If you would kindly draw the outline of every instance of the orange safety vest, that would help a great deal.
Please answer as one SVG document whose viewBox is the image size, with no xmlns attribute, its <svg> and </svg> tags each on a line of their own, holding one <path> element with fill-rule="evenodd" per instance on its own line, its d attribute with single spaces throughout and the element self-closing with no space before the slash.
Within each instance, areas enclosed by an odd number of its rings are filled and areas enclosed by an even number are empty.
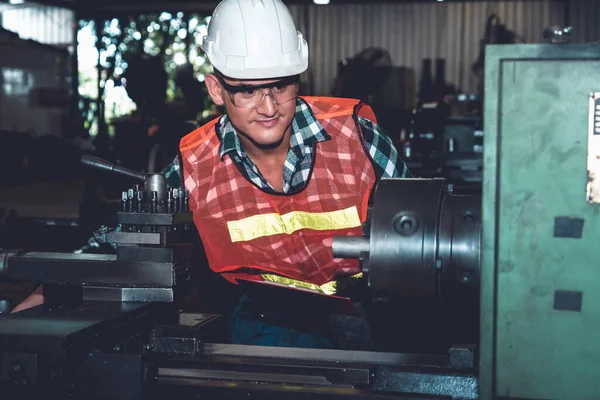
<svg viewBox="0 0 600 400">
<path fill-rule="evenodd" d="M 184 137 L 180 144 L 183 166 L 185 187 L 190 192 L 190 206 L 195 224 L 204 245 L 210 268 L 235 284 L 235 278 L 276 281 L 289 284 L 305 283 L 320 286 L 340 278 L 358 274 L 360 270 L 358 260 L 333 259 L 332 248 L 333 236 L 362 235 L 361 226 L 365 220 L 369 198 L 376 180 L 372 159 L 367 153 L 362 134 L 358 134 L 358 115 L 376 121 L 372 109 L 353 99 L 304 97 L 317 119 L 332 139 L 315 144 L 313 150 L 313 165 L 308 184 L 297 194 L 269 194 L 260 189 L 242 175 L 229 156 L 220 160 L 220 143 L 216 126 L 219 119 L 214 120 Z"/>
</svg>

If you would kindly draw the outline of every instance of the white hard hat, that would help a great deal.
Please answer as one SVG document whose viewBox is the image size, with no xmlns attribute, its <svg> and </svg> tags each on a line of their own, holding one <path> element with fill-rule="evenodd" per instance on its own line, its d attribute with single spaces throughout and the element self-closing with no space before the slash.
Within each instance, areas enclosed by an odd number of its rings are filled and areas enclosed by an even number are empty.
<svg viewBox="0 0 600 400">
<path fill-rule="evenodd" d="M 308 45 L 301 33 L 297 31 L 290 10 L 279 0 L 222 0 L 214 11 L 205 36 L 200 47 L 204 51 L 214 68 L 226 76 L 236 79 L 269 79 L 300 74 L 308 69 Z"/>
</svg>

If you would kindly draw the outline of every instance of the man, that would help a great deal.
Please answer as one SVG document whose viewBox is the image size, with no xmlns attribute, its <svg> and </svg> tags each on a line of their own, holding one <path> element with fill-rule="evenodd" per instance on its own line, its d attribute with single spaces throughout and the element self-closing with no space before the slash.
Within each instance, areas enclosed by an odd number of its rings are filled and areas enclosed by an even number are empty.
<svg viewBox="0 0 600 400">
<path fill-rule="evenodd" d="M 182 180 L 190 194 L 190 206 L 212 270 L 235 284 L 240 280 L 277 282 L 320 291 L 325 284 L 359 274 L 358 261 L 334 259 L 331 248 L 333 236 L 360 235 L 370 196 L 377 181 L 384 177 L 407 177 L 409 172 L 389 139 L 376 123 L 372 110 L 353 99 L 298 98 L 299 75 L 308 68 L 308 45 L 296 28 L 289 10 L 280 0 L 224 0 L 216 8 L 201 47 L 214 67 L 214 73 L 206 77 L 208 92 L 215 104 L 226 109 L 225 114 L 183 138 L 180 145 L 181 156 L 164 172 L 170 184 L 175 186 Z M 332 346 L 325 333 L 313 329 L 322 321 L 319 316 L 308 322 L 318 310 L 309 310 L 301 315 L 291 315 L 274 299 L 268 304 L 257 302 L 244 295 L 230 319 L 230 341 L 234 343 L 287 346 L 326 347 Z"/>
</svg>

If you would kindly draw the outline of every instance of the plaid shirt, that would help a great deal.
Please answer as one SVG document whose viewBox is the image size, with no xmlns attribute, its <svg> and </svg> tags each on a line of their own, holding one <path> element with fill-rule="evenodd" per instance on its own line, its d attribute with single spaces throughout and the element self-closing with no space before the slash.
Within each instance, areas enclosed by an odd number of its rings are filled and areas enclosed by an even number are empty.
<svg viewBox="0 0 600 400">
<path fill-rule="evenodd" d="M 308 178 L 312 164 L 312 158 L 313 144 L 332 139 L 331 136 L 324 130 L 305 101 L 299 98 L 297 102 L 296 111 L 292 124 L 292 133 L 289 151 L 284 165 L 283 192 L 292 192 L 302 187 Z M 358 119 L 366 145 L 375 167 L 375 174 L 378 180 L 382 178 L 412 177 L 404 161 L 399 157 L 398 153 L 390 139 L 380 126 L 367 119 L 360 117 Z M 276 192 L 262 175 L 251 159 L 243 150 L 238 136 L 227 115 L 223 115 L 219 122 L 220 138 L 221 143 L 220 152 L 221 160 L 228 155 L 236 165 L 240 166 L 246 178 L 267 192 Z M 169 187 L 176 188 L 182 188 L 183 178 L 181 172 L 179 156 L 172 163 L 163 170 Z M 76 252 L 89 252 L 100 247 L 93 237 L 86 246 Z M 109 228 L 103 227 L 100 232 L 107 231 Z"/>
</svg>

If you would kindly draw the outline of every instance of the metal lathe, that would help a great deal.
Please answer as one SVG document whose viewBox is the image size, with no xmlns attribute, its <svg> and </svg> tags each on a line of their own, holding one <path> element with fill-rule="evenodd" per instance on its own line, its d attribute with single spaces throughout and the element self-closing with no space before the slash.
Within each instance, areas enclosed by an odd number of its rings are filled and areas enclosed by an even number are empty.
<svg viewBox="0 0 600 400">
<path fill-rule="evenodd" d="M 600 175 L 600 45 L 547 45 L 487 46 L 485 72 L 484 186 L 482 196 L 465 195 L 440 179 L 389 179 L 379 182 L 361 237 L 335 237 L 332 248 L 335 257 L 359 259 L 371 301 L 387 306 L 391 337 L 395 338 L 392 326 L 412 308 L 435 310 L 419 320 L 443 320 L 443 331 L 433 332 L 448 339 L 445 346 L 411 352 L 302 349 L 231 345 L 215 339 L 210 330 L 218 315 L 180 313 L 178 298 L 190 284 L 194 227 L 185 194 L 167 190 L 165 178 L 161 174 L 143 175 L 86 156 L 86 164 L 131 176 L 141 182 L 124 194 L 118 220 L 122 229 L 96 237 L 101 242 L 116 244 L 116 255 L 0 252 L 0 275 L 9 279 L 43 282 L 45 305 L 0 318 L 0 398 L 152 399 L 157 398 L 236 399 L 332 399 L 336 398 L 411 399 L 479 399 L 588 400 L 600 398 L 600 346 L 595 336 L 600 329 L 599 285 Z"/>
</svg>

